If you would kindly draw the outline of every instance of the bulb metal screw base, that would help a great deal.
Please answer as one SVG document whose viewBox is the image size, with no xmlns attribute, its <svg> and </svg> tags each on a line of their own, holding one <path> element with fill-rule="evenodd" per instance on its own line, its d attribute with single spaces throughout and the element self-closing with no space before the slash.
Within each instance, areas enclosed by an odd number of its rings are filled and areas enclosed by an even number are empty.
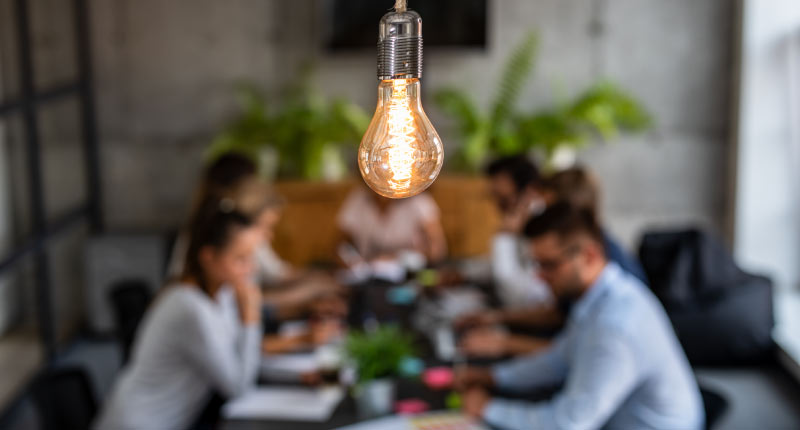
<svg viewBox="0 0 800 430">
<path fill-rule="evenodd" d="M 389 37 L 379 42 L 378 47 L 377 75 L 379 80 L 404 79 L 421 78 L 422 74 L 423 54 L 423 40 L 421 36 L 408 36 L 404 37 Z"/>
</svg>

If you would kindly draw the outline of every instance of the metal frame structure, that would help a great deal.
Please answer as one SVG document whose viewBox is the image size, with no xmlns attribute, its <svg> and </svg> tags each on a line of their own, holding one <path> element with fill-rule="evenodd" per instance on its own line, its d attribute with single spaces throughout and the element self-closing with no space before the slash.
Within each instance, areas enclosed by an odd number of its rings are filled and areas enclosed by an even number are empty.
<svg viewBox="0 0 800 430">
<path fill-rule="evenodd" d="M 30 185 L 30 211 L 32 219 L 32 230 L 29 236 L 14 246 L 8 254 L 0 256 L 0 275 L 12 270 L 26 258 L 32 257 L 35 265 L 36 303 L 39 329 L 44 348 L 46 362 L 51 363 L 57 355 L 57 347 L 51 299 L 52 290 L 51 269 L 48 259 L 48 244 L 55 238 L 88 222 L 91 232 L 98 233 L 103 230 L 100 195 L 99 163 L 91 64 L 88 0 L 72 0 L 72 17 L 74 21 L 77 64 L 77 76 L 73 81 L 40 91 L 34 85 L 35 68 L 33 64 L 31 18 L 27 0 L 14 0 L 14 15 L 17 26 L 17 45 L 20 86 L 21 90 L 18 98 L 0 104 L 0 120 L 19 113 L 23 122 L 25 134 L 24 146 L 26 159 L 27 179 Z M 44 196 L 41 146 L 37 116 L 37 109 L 50 103 L 59 101 L 67 97 L 79 98 L 83 146 L 86 172 L 87 199 L 56 219 L 48 221 L 45 210 L 46 204 Z"/>
</svg>

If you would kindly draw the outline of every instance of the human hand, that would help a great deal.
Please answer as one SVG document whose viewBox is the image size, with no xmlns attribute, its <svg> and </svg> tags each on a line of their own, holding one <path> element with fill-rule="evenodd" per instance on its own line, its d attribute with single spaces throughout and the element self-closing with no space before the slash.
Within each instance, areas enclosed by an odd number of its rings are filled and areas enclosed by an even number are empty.
<svg viewBox="0 0 800 430">
<path fill-rule="evenodd" d="M 249 283 L 237 283 L 233 285 L 233 288 L 236 298 L 242 323 L 246 325 L 261 323 L 262 294 L 259 288 L 253 284 Z"/>
<path fill-rule="evenodd" d="M 312 318 L 329 319 L 344 319 L 348 317 L 349 306 L 346 300 L 338 295 L 332 294 L 328 294 L 315 299 L 310 305 L 310 313 Z"/>
<path fill-rule="evenodd" d="M 480 419 L 483 415 L 484 410 L 488 405 L 491 399 L 486 389 L 479 387 L 472 387 L 462 393 L 462 406 L 465 414 L 476 419 Z"/>
<path fill-rule="evenodd" d="M 478 328 L 470 331 L 463 337 L 460 346 L 461 351 L 468 356 L 487 358 L 498 358 L 508 353 L 508 341 L 509 337 L 507 333 L 501 330 L 490 328 Z"/>
<path fill-rule="evenodd" d="M 532 208 L 538 196 L 536 192 L 532 190 L 527 190 L 520 195 L 516 202 L 507 212 L 503 213 L 501 221 L 501 229 L 504 231 L 515 234 L 520 234 L 525 224 L 532 214 Z"/>
<path fill-rule="evenodd" d="M 322 375 L 317 371 L 312 371 L 310 372 L 305 372 L 300 375 L 300 380 L 301 384 L 308 386 L 316 386 L 320 385 L 323 381 Z"/>
<path fill-rule="evenodd" d="M 494 385 L 493 378 L 489 368 L 477 367 L 468 367 L 464 368 L 456 368 L 454 376 L 454 388 L 461 390 L 465 390 L 468 388 L 477 386 L 480 387 L 490 387 Z"/>
<path fill-rule="evenodd" d="M 339 320 L 333 319 L 324 319 L 313 323 L 310 325 L 309 339 L 311 344 L 316 345 L 322 345 L 330 343 L 333 340 L 342 336 L 343 332 L 342 324 Z"/>
<path fill-rule="evenodd" d="M 457 330 L 462 330 L 475 327 L 488 326 L 497 324 L 501 322 L 501 314 L 497 311 L 483 311 L 479 312 L 464 315 L 456 319 L 454 323 L 454 328 Z"/>
</svg>

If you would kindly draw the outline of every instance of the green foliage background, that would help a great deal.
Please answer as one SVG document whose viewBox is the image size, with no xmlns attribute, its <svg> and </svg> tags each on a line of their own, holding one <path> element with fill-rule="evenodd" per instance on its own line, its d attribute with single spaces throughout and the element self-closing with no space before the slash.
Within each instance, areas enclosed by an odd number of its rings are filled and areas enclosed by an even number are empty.
<svg viewBox="0 0 800 430">
<path fill-rule="evenodd" d="M 600 138 L 608 142 L 623 132 L 641 132 L 651 127 L 653 121 L 646 109 L 632 96 L 611 82 L 599 82 L 581 93 L 573 100 L 568 100 L 553 107 L 532 112 L 519 112 L 518 100 L 534 69 L 537 50 L 537 36 L 531 32 L 512 53 L 506 62 L 495 96 L 487 112 L 479 110 L 468 94 L 468 88 L 445 88 L 435 92 L 433 101 L 444 113 L 452 118 L 458 142 L 446 148 L 448 160 L 445 166 L 450 171 L 477 172 L 485 162 L 494 157 L 539 151 L 548 159 L 558 147 L 581 147 Z M 310 84 L 311 67 L 306 67 L 281 98 L 270 101 L 251 84 L 238 85 L 236 93 L 242 113 L 226 126 L 213 141 L 209 150 L 210 160 L 228 151 L 244 153 L 257 159 L 262 148 L 271 147 L 277 155 L 278 176 L 314 180 L 323 179 L 327 155 L 333 154 L 344 168 L 353 164 L 345 161 L 344 157 L 354 156 L 371 118 L 362 108 L 343 98 L 327 99 Z"/>
</svg>

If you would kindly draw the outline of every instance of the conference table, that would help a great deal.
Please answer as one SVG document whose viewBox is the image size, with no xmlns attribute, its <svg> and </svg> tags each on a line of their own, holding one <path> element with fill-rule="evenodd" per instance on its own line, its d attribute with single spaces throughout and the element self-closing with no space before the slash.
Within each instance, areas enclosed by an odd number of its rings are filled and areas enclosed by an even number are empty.
<svg viewBox="0 0 800 430">
<path fill-rule="evenodd" d="M 387 292 L 399 284 L 374 280 L 354 286 L 351 296 L 349 324 L 357 327 L 360 320 L 368 316 L 376 318 L 379 322 L 397 324 L 413 333 L 417 336 L 420 355 L 427 367 L 453 364 L 439 361 L 434 356 L 434 346 L 423 333 L 413 330 L 411 320 L 418 301 L 405 304 L 392 304 L 387 299 Z M 221 424 L 221 429 L 232 430 L 276 429 L 287 430 L 328 430 L 361 422 L 353 397 L 346 393 L 343 399 L 329 419 L 323 422 L 288 421 L 256 419 L 225 419 Z M 451 390 L 436 390 L 429 388 L 418 378 L 395 378 L 395 400 L 414 398 L 422 400 L 428 404 L 431 411 L 446 409 L 446 400 Z M 488 286 L 476 287 L 486 290 Z"/>
</svg>

